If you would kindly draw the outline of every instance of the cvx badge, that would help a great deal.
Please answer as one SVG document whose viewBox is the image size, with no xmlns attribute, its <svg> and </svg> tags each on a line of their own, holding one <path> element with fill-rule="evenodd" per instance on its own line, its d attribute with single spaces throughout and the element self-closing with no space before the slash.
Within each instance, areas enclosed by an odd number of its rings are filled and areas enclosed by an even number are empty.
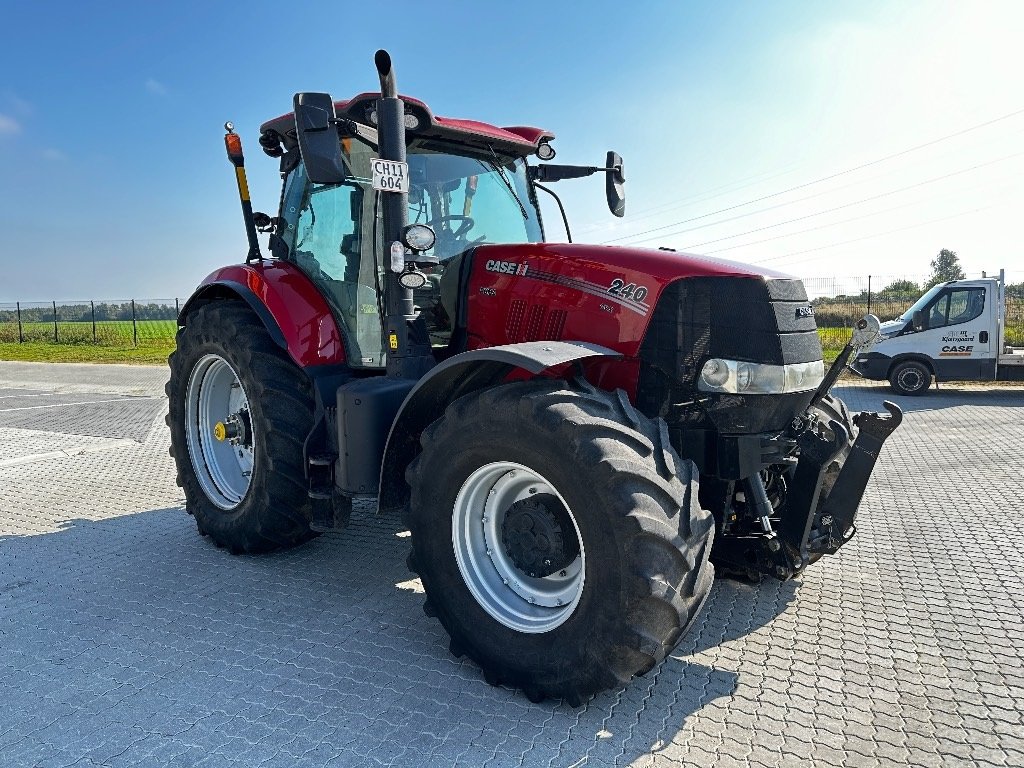
<svg viewBox="0 0 1024 768">
<path fill-rule="evenodd" d="M 796 307 L 796 316 L 799 318 L 803 318 L 814 317 L 814 310 L 812 306 L 809 305 L 807 306 Z"/>
</svg>

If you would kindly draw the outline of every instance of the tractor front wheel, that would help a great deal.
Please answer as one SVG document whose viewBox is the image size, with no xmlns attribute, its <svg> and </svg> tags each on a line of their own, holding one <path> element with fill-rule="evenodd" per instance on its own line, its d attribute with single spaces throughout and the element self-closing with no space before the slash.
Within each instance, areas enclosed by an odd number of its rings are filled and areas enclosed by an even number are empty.
<svg viewBox="0 0 1024 768">
<path fill-rule="evenodd" d="M 562 381 L 530 381 L 503 385 L 459 398 L 421 435 L 422 451 L 406 472 L 412 491 L 408 522 L 412 535 L 412 565 L 423 581 L 429 614 L 437 616 L 450 635 L 452 652 L 474 659 L 490 683 L 522 688 L 532 701 L 561 696 L 574 706 L 603 689 L 623 686 L 664 659 L 696 617 L 713 583 L 713 566 L 708 563 L 714 527 L 711 515 L 699 507 L 695 466 L 674 453 L 663 422 L 649 420 L 634 409 L 622 392 L 610 393 Z"/>
<path fill-rule="evenodd" d="M 312 427 L 314 406 L 310 382 L 273 342 L 261 322 L 248 308 L 238 302 L 220 301 L 199 308 L 178 333 L 176 350 L 169 358 L 171 374 L 166 390 L 169 400 L 168 424 L 171 431 L 171 453 L 177 464 L 177 481 L 185 493 L 187 511 L 194 516 L 200 532 L 234 553 L 271 551 L 301 544 L 317 535 L 310 528 L 310 504 L 303 469 L 303 442 Z"/>
</svg>

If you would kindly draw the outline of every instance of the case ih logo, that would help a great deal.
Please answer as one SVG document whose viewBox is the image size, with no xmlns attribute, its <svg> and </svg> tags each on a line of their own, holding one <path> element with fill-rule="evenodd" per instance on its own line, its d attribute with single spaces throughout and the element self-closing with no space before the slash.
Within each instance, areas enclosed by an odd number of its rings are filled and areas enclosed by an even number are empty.
<svg viewBox="0 0 1024 768">
<path fill-rule="evenodd" d="M 485 269 L 488 271 L 504 274 L 523 276 L 527 274 L 528 266 L 526 262 L 520 264 L 513 262 L 494 260 L 488 260 L 485 265 Z"/>
<path fill-rule="evenodd" d="M 812 306 L 802 306 L 796 308 L 796 316 L 799 318 L 806 318 L 814 316 L 814 310 Z"/>
</svg>

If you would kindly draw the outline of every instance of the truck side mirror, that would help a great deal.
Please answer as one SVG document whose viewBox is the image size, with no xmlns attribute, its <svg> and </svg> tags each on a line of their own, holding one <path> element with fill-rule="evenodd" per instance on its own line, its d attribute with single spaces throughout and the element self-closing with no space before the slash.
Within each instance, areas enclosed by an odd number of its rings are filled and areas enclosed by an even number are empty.
<svg viewBox="0 0 1024 768">
<path fill-rule="evenodd" d="M 923 311 L 919 310 L 914 312 L 912 319 L 912 323 L 914 331 L 919 332 L 926 329 L 926 319 Z"/>
<path fill-rule="evenodd" d="M 606 172 L 606 192 L 609 208 L 612 214 L 618 217 L 623 217 L 625 212 L 624 173 L 624 166 L 622 157 L 610 150 L 607 154 L 605 167 L 609 169 L 614 168 L 615 170 Z"/>
<path fill-rule="evenodd" d="M 343 182 L 347 176 L 342 155 L 341 145 L 336 127 L 336 115 L 332 97 L 325 93 L 296 93 L 293 100 L 297 138 L 301 157 L 305 165 L 306 173 L 310 181 L 320 184 L 337 184 Z"/>
</svg>

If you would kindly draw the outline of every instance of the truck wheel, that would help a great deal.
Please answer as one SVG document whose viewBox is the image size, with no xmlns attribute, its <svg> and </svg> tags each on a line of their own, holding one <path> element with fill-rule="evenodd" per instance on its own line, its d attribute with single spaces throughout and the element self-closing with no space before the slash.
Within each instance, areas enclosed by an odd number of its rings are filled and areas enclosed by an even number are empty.
<svg viewBox="0 0 1024 768">
<path fill-rule="evenodd" d="M 437 616 L 451 637 L 451 652 L 470 656 L 481 667 L 488 682 L 522 688 L 532 701 L 561 696 L 574 706 L 598 691 L 625 685 L 664 658 L 695 619 L 710 591 L 714 570 L 708 560 L 715 526 L 711 514 L 699 507 L 696 466 L 679 458 L 669 444 L 666 425 L 638 414 L 622 392 L 610 393 L 562 381 L 534 381 L 506 384 L 459 398 L 421 436 L 422 451 L 406 471 L 412 494 L 407 520 L 412 534 L 411 566 L 420 574 L 426 594 L 428 614 Z"/>
<path fill-rule="evenodd" d="M 905 395 L 921 395 L 930 387 L 932 379 L 932 373 L 923 363 L 912 360 L 903 362 L 895 366 L 889 377 L 890 384 L 897 393 Z"/>
<path fill-rule="evenodd" d="M 188 324 L 177 333 L 177 349 L 169 358 L 171 374 L 166 390 L 169 400 L 168 424 L 171 430 L 171 453 L 177 464 L 177 481 L 186 496 L 186 510 L 194 516 L 200 532 L 234 553 L 271 551 L 300 544 L 318 535 L 309 528 L 310 506 L 303 469 L 303 442 L 313 423 L 313 401 L 309 380 L 277 347 L 258 318 L 240 303 L 224 301 L 204 305 L 188 318 Z"/>
</svg>

